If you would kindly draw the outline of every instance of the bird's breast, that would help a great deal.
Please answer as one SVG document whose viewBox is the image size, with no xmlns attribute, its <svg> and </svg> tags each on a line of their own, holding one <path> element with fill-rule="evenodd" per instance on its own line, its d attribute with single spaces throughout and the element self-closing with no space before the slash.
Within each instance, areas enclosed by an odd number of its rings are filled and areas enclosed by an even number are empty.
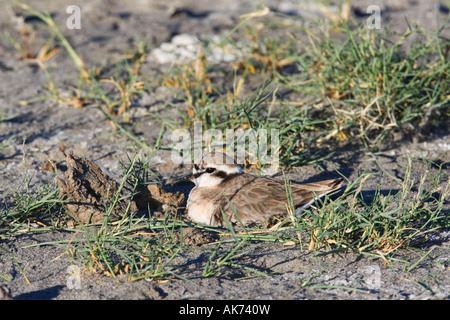
<svg viewBox="0 0 450 320">
<path fill-rule="evenodd" d="M 209 200 L 201 190 L 194 188 L 191 192 L 188 199 L 187 206 L 188 217 L 193 221 L 200 224 L 207 225 L 216 225 L 214 214 L 218 206 L 213 201 Z"/>
</svg>

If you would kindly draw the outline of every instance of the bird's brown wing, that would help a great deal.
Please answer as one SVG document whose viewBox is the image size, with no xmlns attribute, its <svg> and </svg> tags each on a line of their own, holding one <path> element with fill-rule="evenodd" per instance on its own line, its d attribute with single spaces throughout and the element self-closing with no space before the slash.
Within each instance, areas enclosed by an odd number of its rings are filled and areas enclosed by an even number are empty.
<svg viewBox="0 0 450 320">
<path fill-rule="evenodd" d="M 240 175 L 236 184 L 237 186 L 232 193 L 225 194 L 221 202 L 221 207 L 223 212 L 229 221 L 234 223 L 239 222 L 235 215 L 237 214 L 240 220 L 244 225 L 252 223 L 257 223 L 262 222 L 271 216 L 286 213 L 286 193 L 284 184 L 267 178 L 255 177 L 248 175 L 244 176 Z M 215 215 L 216 221 L 220 221 L 220 224 L 225 225 L 222 212 L 218 210 Z"/>
<path fill-rule="evenodd" d="M 225 225 L 224 216 L 232 223 L 239 222 L 235 215 L 238 215 L 240 222 L 246 225 L 252 223 L 259 223 L 267 220 L 270 216 L 277 215 L 284 215 L 287 211 L 287 198 L 286 187 L 284 183 L 275 180 L 247 175 L 238 175 L 235 182 L 236 188 L 222 197 L 220 208 L 215 214 L 216 221 L 221 225 Z M 317 198 L 339 188 L 342 182 L 342 178 L 335 180 L 328 180 L 304 184 L 297 184 L 291 183 L 293 204 L 295 208 L 307 206 Z"/>
</svg>

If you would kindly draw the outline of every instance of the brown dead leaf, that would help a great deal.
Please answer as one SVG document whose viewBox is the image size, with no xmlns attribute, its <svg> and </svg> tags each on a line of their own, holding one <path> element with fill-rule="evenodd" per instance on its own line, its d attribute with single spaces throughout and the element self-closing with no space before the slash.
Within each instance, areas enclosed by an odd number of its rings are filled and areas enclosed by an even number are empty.
<svg viewBox="0 0 450 320">
<path fill-rule="evenodd" d="M 42 165 L 41 170 L 44 171 L 53 171 L 54 169 L 54 165 L 50 162 L 52 161 L 47 160 L 49 161 L 47 161 Z"/>
</svg>

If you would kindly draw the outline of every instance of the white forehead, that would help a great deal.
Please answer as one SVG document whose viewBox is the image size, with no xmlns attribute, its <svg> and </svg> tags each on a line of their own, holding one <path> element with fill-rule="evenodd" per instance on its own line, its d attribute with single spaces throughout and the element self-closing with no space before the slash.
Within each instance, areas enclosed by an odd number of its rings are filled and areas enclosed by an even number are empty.
<svg viewBox="0 0 450 320">
<path fill-rule="evenodd" d="M 235 161 L 231 157 L 224 153 L 218 152 L 211 152 L 204 155 L 200 163 L 200 166 L 205 167 L 213 165 L 222 165 L 224 164 L 234 166 L 236 165 Z"/>
</svg>

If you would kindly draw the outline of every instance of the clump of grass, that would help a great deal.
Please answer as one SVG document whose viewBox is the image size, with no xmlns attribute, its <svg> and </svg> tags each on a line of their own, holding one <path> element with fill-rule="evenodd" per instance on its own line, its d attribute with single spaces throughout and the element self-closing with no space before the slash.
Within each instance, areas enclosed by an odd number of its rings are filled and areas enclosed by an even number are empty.
<svg viewBox="0 0 450 320">
<path fill-rule="evenodd" d="M 414 242 L 428 233 L 450 225 L 445 213 L 444 207 L 450 192 L 450 181 L 438 188 L 441 183 L 442 165 L 434 176 L 429 172 L 424 173 L 418 182 L 414 180 L 411 171 L 411 162 L 405 169 L 404 177 L 401 181 L 398 192 L 391 191 L 387 196 L 381 193 L 382 180 L 375 191 L 372 198 L 367 199 L 362 191 L 365 182 L 371 174 L 364 174 L 356 181 L 350 184 L 341 196 L 332 202 L 326 199 L 324 205 L 318 210 L 306 210 L 300 218 L 301 229 L 309 234 L 309 250 L 315 250 L 326 247 L 332 250 L 352 249 L 361 252 L 375 252 L 384 256 L 394 252 L 399 248 L 404 248 L 414 244 Z M 417 187 L 417 192 L 411 191 Z"/>
<path fill-rule="evenodd" d="M 36 55 L 34 51 L 34 44 L 36 35 L 36 31 L 29 31 L 28 26 L 24 26 L 22 30 L 22 44 L 17 41 L 7 33 L 3 33 L 2 36 L 13 45 L 16 50 L 21 54 L 20 59 L 35 63 L 39 66 L 46 76 L 47 84 L 45 87 L 49 94 L 41 97 L 36 97 L 26 101 L 20 101 L 21 104 L 29 104 L 41 100 L 52 99 L 64 104 L 80 108 L 88 103 L 87 99 L 81 95 L 80 89 L 70 96 L 65 96 L 61 95 L 56 85 L 51 76 L 51 72 L 47 68 L 45 64 L 48 61 L 62 48 L 66 51 L 78 70 L 81 81 L 87 81 L 89 75 L 82 59 L 73 48 L 48 12 L 39 12 L 27 4 L 17 1 L 14 3 L 26 13 L 36 17 L 46 24 L 51 34 L 46 44 L 42 46 Z"/>
<path fill-rule="evenodd" d="M 292 34 L 275 39 L 264 35 L 264 25 L 240 25 L 231 32 L 240 34 L 236 41 L 230 35 L 224 38 L 223 45 L 230 45 L 242 54 L 231 66 L 236 72 L 236 90 L 233 95 L 228 92 L 227 103 L 230 104 L 241 99 L 239 94 L 250 75 L 260 77 L 263 81 L 268 80 L 318 99 L 315 105 L 304 103 L 302 107 L 309 118 L 324 120 L 313 125 L 313 134 L 320 144 L 330 139 L 345 141 L 356 138 L 371 149 L 377 146 L 394 130 L 409 130 L 429 124 L 438 123 L 441 118 L 431 117 L 431 113 L 444 116 L 448 114 L 450 103 L 448 94 L 450 83 L 447 70 L 449 69 L 448 44 L 440 34 L 445 25 L 432 33 L 417 24 L 401 35 L 390 35 L 389 31 L 368 29 L 365 24 L 350 27 L 349 19 L 341 17 L 331 25 L 327 25 L 321 29 L 304 28 L 309 41 L 303 42 Z M 412 44 L 410 49 L 404 49 L 404 44 L 414 37 L 418 38 Z M 386 38 L 398 38 L 393 42 Z M 212 109 L 209 103 L 208 110 Z"/>
<path fill-rule="evenodd" d="M 55 45 L 53 37 L 50 38 L 47 43 L 42 46 L 36 55 L 34 48 L 36 33 L 35 31 L 30 31 L 28 27 L 24 26 L 21 31 L 22 37 L 22 41 L 21 43 L 4 31 L 1 36 L 9 42 L 20 54 L 19 60 L 24 60 L 37 63 L 41 65 L 45 62 L 51 59 L 59 50 Z"/>
<path fill-rule="evenodd" d="M 120 78 L 112 77 L 108 79 L 100 79 L 97 88 L 97 92 L 95 95 L 100 106 L 106 109 L 107 112 L 113 116 L 122 116 L 124 122 L 130 122 L 130 111 L 132 104 L 132 99 L 144 89 L 144 82 L 138 80 L 130 69 L 126 78 Z M 99 85 L 103 83 L 110 83 L 120 92 L 120 99 L 111 99 L 106 93 L 103 87 Z"/>
<path fill-rule="evenodd" d="M 246 99 L 231 105 L 224 105 L 223 108 L 227 111 L 222 114 L 222 122 L 218 123 L 215 128 L 224 130 L 225 132 L 227 128 L 239 129 L 243 132 L 235 138 L 237 143 L 251 131 L 258 133 L 261 132 L 266 132 L 270 135 L 276 132 L 276 136 L 270 137 L 267 144 L 267 150 L 271 150 L 273 156 L 279 157 L 280 165 L 287 167 L 300 166 L 308 163 L 310 164 L 322 160 L 315 154 L 311 154 L 308 150 L 314 143 L 314 135 L 310 134 L 316 125 L 325 121 L 321 120 L 316 120 L 310 117 L 305 110 L 289 103 L 277 103 L 276 96 L 277 87 L 271 91 L 267 92 L 267 89 L 270 83 L 266 83 L 257 89 Z M 259 140 L 256 142 L 258 149 L 263 147 Z M 278 145 L 278 150 L 274 150 L 275 145 Z M 257 158 L 258 154 L 250 156 Z M 239 144 L 234 147 L 239 149 Z M 268 98 L 272 98 L 270 102 Z"/>
<path fill-rule="evenodd" d="M 235 75 L 234 89 L 221 94 L 209 81 L 208 70 L 214 69 L 203 61 L 199 70 L 183 65 L 169 83 L 184 88 L 184 98 L 187 103 L 186 112 L 181 111 L 184 126 L 191 127 L 195 121 L 202 121 L 203 129 L 278 129 L 280 133 L 282 162 L 289 165 L 299 165 L 320 160 L 316 155 L 307 154 L 308 150 L 321 146 L 330 139 L 341 141 L 358 140 L 369 149 L 376 148 L 394 130 L 412 130 L 432 122 L 438 123 L 439 119 L 429 115 L 434 112 L 445 116 L 450 105 L 447 93 L 450 89 L 448 50 L 443 39 L 439 37 L 440 29 L 432 35 L 419 26 L 410 29 L 399 37 L 394 43 L 386 39 L 388 35 L 382 31 L 368 29 L 365 25 L 351 28 L 345 18 L 340 20 L 339 24 L 317 31 L 306 29 L 309 40 L 300 49 L 297 40 L 291 36 L 286 39 L 271 39 L 263 36 L 261 30 L 254 30 L 241 24 L 230 33 L 240 32 L 248 35 L 245 43 L 234 41 L 231 36 L 224 37 L 222 45 L 231 45 L 242 52 L 239 62 L 233 64 Z M 287 87 L 318 99 L 314 105 L 304 101 L 300 104 L 293 102 L 272 103 L 262 100 L 263 95 L 255 95 L 260 89 L 253 90 L 246 98 L 242 98 L 242 89 L 250 74 L 254 74 L 257 69 L 263 80 L 268 78 L 281 87 Z M 413 44 L 409 52 L 403 49 L 404 42 L 420 34 L 422 40 Z M 290 66 L 290 71 L 284 72 L 284 66 Z"/>
<path fill-rule="evenodd" d="M 246 99 L 238 99 L 235 95 L 233 103 L 229 103 L 229 94 L 225 97 L 219 97 L 197 113 L 202 115 L 201 119 L 194 118 L 184 115 L 186 119 L 182 127 L 189 129 L 194 129 L 195 124 L 200 123 L 202 132 L 209 131 L 222 133 L 212 139 L 204 137 L 203 146 L 206 150 L 219 149 L 238 152 L 245 150 L 250 162 L 261 168 L 262 163 L 271 166 L 270 162 L 263 161 L 263 157 L 267 155 L 279 158 L 280 165 L 289 167 L 318 162 L 322 160 L 316 151 L 310 152 L 309 147 L 314 144 L 318 134 L 311 134 L 320 123 L 326 122 L 326 120 L 317 120 L 310 117 L 305 108 L 300 108 L 295 104 L 278 102 L 276 93 L 278 88 L 267 82 L 257 88 Z M 178 129 L 176 124 L 169 120 L 159 119 L 169 128 Z M 229 130 L 233 131 L 232 141 L 228 141 L 228 134 Z"/>
<path fill-rule="evenodd" d="M 88 72 L 86 69 L 83 61 L 73 48 L 57 25 L 55 23 L 51 16 L 48 12 L 43 13 L 36 10 L 30 6 L 22 2 L 16 1 L 15 4 L 25 11 L 34 16 L 38 18 L 48 25 L 50 30 L 56 37 L 59 41 L 61 45 L 66 51 L 69 55 L 75 65 L 78 69 L 81 77 L 85 79 L 88 78 Z"/>
<path fill-rule="evenodd" d="M 35 188 L 31 189 L 29 186 L 29 180 L 24 181 L 24 191 L 20 188 L 13 190 L 9 198 L 11 199 L 4 202 L 5 209 L 0 215 L 0 237 L 5 236 L 12 235 L 19 231 L 40 230 L 50 230 L 58 226 L 63 218 L 61 213 L 64 202 L 59 193 L 59 189 L 56 183 L 41 183 Z"/>
<path fill-rule="evenodd" d="M 174 234 L 172 228 L 178 223 L 168 221 L 150 224 L 148 218 L 129 215 L 117 222 L 111 223 L 106 219 L 101 225 L 93 228 L 89 226 L 81 226 L 77 241 L 67 245 L 67 249 L 72 259 L 82 264 L 88 271 L 113 277 L 125 274 L 131 280 L 137 280 L 146 278 L 155 279 L 162 279 L 166 277 L 172 277 L 173 266 L 168 264 L 177 257 L 180 250 L 178 241 L 170 241 L 170 235 Z"/>
<path fill-rule="evenodd" d="M 445 113 L 450 105 L 448 94 L 450 87 L 448 50 L 443 39 L 439 35 L 441 28 L 432 35 L 418 25 L 402 34 L 394 44 L 385 38 L 387 34 L 382 31 L 371 30 L 364 26 L 350 28 L 347 23 L 336 29 L 344 38 L 337 41 L 331 34 L 330 29 L 316 31 L 308 30 L 309 43 L 305 43 L 305 52 L 298 57 L 297 63 L 300 73 L 283 78 L 285 84 L 293 89 L 320 97 L 329 108 L 323 111 L 323 116 L 332 120 L 329 126 L 327 138 L 338 138 L 346 140 L 353 136 L 360 138 L 367 147 L 375 146 L 396 127 L 407 126 L 415 128 L 425 120 L 428 113 L 434 109 Z M 409 38 L 419 34 L 426 39 L 412 43 L 410 51 L 403 50 L 402 45 Z"/>
<path fill-rule="evenodd" d="M 269 80 L 278 81 L 280 72 L 285 68 L 294 64 L 297 59 L 297 53 L 294 49 L 296 40 L 293 36 L 288 37 L 276 38 L 263 36 L 263 32 L 265 28 L 263 22 L 255 25 L 246 25 L 235 39 L 232 37 L 228 37 L 226 42 L 221 45 L 231 47 L 240 54 L 231 66 L 239 76 L 236 87 L 236 92 L 239 93 L 241 88 L 244 87 L 245 81 L 252 76 L 260 75 L 265 80 Z"/>
<path fill-rule="evenodd" d="M 207 124 L 213 121 L 211 113 L 211 105 L 213 105 L 213 90 L 211 80 L 208 75 L 208 67 L 206 57 L 201 46 L 199 49 L 196 59 L 187 63 L 183 63 L 177 66 L 166 75 L 162 75 L 163 82 L 164 86 L 181 89 L 183 93 L 183 98 L 186 102 L 186 111 L 181 113 L 186 126 L 191 127 L 195 121 L 201 121 Z"/>
<path fill-rule="evenodd" d="M 46 44 L 42 47 L 37 57 L 30 50 L 30 42 L 34 42 L 35 33 L 32 33 L 31 41 L 28 32 L 24 32 L 24 45 L 22 46 L 6 34 L 4 35 L 23 56 L 27 60 L 38 63 L 45 73 L 48 82 L 47 89 L 51 94 L 43 99 L 51 98 L 55 99 L 59 102 L 80 108 L 95 101 L 108 112 L 111 116 L 122 115 L 124 122 L 130 122 L 130 109 L 132 105 L 132 100 L 144 89 L 144 82 L 139 79 L 139 74 L 141 66 L 145 59 L 148 52 L 148 48 L 145 41 L 136 42 L 135 48 L 128 51 L 124 58 L 125 66 L 125 73 L 120 67 L 115 75 L 108 78 L 99 78 L 99 70 L 90 70 L 86 68 L 83 60 L 73 48 L 48 12 L 40 12 L 28 5 L 20 2 L 16 2 L 17 6 L 26 12 L 38 18 L 46 24 L 52 35 L 49 43 L 57 42 L 67 53 L 79 72 L 79 87 L 73 90 L 74 94 L 68 97 L 63 97 L 51 77 L 51 73 L 46 68 L 44 62 L 48 61 L 59 49 Z M 119 93 L 119 98 L 113 97 L 109 94 L 104 86 L 105 83 L 110 83 Z M 30 101 L 25 101 L 22 103 L 29 103 L 38 100 L 37 98 Z M 123 66 L 123 63 L 118 63 L 119 67 Z"/>
<path fill-rule="evenodd" d="M 32 178 L 28 172 L 28 166 L 26 162 L 26 154 L 24 149 L 23 164 L 26 172 L 15 188 L 10 188 L 9 193 L 1 204 L 2 209 L 0 212 L 0 238 L 7 238 L 14 235 L 18 232 L 26 232 L 42 230 L 49 231 L 59 227 L 64 218 L 62 213 L 63 209 L 64 201 L 61 196 L 56 181 L 50 182 L 41 182 L 32 187 Z"/>
<path fill-rule="evenodd" d="M 98 68 L 90 73 L 89 83 L 85 84 L 82 88 L 86 93 L 86 97 L 92 102 L 94 102 L 110 115 L 108 118 L 113 128 L 117 129 L 116 123 L 112 121 L 110 117 L 121 116 L 124 122 L 132 122 L 130 116 L 130 112 L 135 100 L 144 89 L 145 83 L 140 75 L 140 71 L 142 64 L 145 60 L 149 50 L 144 39 L 134 44 L 134 47 L 128 50 L 121 60 L 112 67 L 108 66 L 103 68 Z M 120 93 L 117 96 L 114 91 Z"/>
<path fill-rule="evenodd" d="M 225 270 L 236 270 L 245 276 L 237 278 L 235 280 L 241 280 L 256 277 L 270 277 L 270 274 L 267 273 L 252 267 L 245 263 L 239 262 L 240 258 L 249 254 L 251 250 L 242 250 L 248 242 L 249 238 L 239 238 L 230 241 L 224 240 L 217 242 L 209 257 L 208 261 L 206 261 L 202 274 L 204 278 L 221 276 Z"/>
</svg>

